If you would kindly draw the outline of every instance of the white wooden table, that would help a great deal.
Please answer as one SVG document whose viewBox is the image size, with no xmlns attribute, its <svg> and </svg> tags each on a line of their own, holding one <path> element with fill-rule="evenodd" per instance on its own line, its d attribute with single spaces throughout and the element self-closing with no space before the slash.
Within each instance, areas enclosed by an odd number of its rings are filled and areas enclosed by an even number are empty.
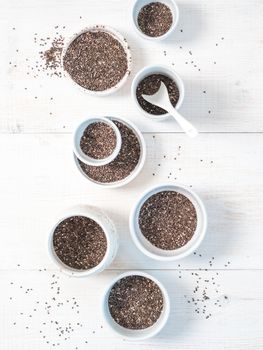
<svg viewBox="0 0 263 350">
<path fill-rule="evenodd" d="M 0 23 L 0 157 L 1 161 L 0 182 L 1 206 L 0 224 L 1 242 L 0 267 L 0 350 L 59 349 L 67 350 L 82 349 L 201 349 L 259 350 L 263 348 L 263 232 L 262 228 L 263 166 L 263 63 L 263 0 L 178 0 L 181 16 L 178 28 L 173 38 L 163 43 L 149 43 L 139 38 L 132 28 L 130 10 L 133 0 L 1 0 Z M 159 63 L 173 65 L 186 82 L 186 99 L 181 111 L 202 131 L 195 141 L 186 138 L 171 120 L 161 124 L 149 122 L 136 110 L 129 93 L 131 81 L 117 94 L 100 100 L 81 93 L 63 79 L 49 78 L 42 72 L 37 79 L 28 73 L 28 66 L 37 60 L 39 46 L 33 40 L 35 32 L 40 37 L 53 36 L 57 32 L 69 35 L 94 22 L 112 25 L 126 36 L 132 48 L 134 67 L 132 76 L 145 65 Z M 196 254 L 176 263 L 158 263 L 144 257 L 134 246 L 129 236 L 128 219 L 130 208 L 143 190 L 156 183 L 176 180 L 193 187 L 204 199 L 209 214 L 209 227 L 206 239 Z M 133 121 L 144 133 L 148 149 L 148 158 L 144 170 L 136 180 L 123 189 L 105 190 L 94 188 L 77 172 L 72 161 L 71 132 L 78 121 L 91 114 L 123 115 Z M 46 240 L 49 228 L 61 210 L 79 203 L 93 204 L 104 209 L 116 223 L 121 239 L 118 256 L 109 270 L 94 278 L 74 279 L 62 275 L 50 261 L 47 254 Z M 167 327 L 155 338 L 135 345 L 113 335 L 103 322 L 100 309 L 101 294 L 107 282 L 121 271 L 131 269 L 146 269 L 167 286 L 172 302 L 172 312 Z M 203 289 L 210 298 L 201 303 Z M 62 329 L 65 335 L 58 336 Z"/>
</svg>

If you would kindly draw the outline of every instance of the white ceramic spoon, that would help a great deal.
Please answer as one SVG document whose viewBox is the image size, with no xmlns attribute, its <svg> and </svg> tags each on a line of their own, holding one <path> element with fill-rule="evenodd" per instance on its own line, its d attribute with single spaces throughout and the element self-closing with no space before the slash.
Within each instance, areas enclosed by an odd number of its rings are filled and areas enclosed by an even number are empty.
<svg viewBox="0 0 263 350">
<path fill-rule="evenodd" d="M 170 115 L 174 117 L 174 118 L 183 130 L 189 137 L 193 138 L 197 136 L 198 132 L 196 128 L 180 114 L 178 112 L 173 106 L 170 101 L 168 91 L 164 83 L 162 81 L 159 89 L 156 94 L 150 95 L 142 95 L 143 98 L 150 103 L 166 110 Z"/>
</svg>

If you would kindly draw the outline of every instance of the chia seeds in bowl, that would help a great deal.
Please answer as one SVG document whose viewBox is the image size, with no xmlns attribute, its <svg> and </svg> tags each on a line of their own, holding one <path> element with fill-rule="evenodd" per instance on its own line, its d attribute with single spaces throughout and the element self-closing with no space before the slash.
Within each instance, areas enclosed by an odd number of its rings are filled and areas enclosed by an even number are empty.
<svg viewBox="0 0 263 350">
<path fill-rule="evenodd" d="M 74 207 L 67 209 L 50 231 L 48 243 L 48 249 L 50 257 L 54 263 L 58 266 L 61 271 L 70 276 L 81 277 L 85 277 L 99 273 L 109 266 L 115 257 L 118 249 L 118 236 L 115 227 L 113 223 L 104 212 L 99 209 L 92 206 L 83 205 L 79 205 Z"/>
<path fill-rule="evenodd" d="M 104 293 L 103 302 L 103 314 L 107 323 L 113 331 L 123 338 L 130 340 L 142 340 L 150 338 L 160 332 L 167 322 L 170 312 L 170 303 L 168 294 L 165 288 L 160 281 L 145 272 L 139 271 L 129 271 L 118 276 L 110 282 Z"/>
<path fill-rule="evenodd" d="M 90 116 L 78 125 L 73 135 L 73 152 L 80 161 L 88 165 L 99 167 L 111 163 L 116 158 L 120 151 L 122 142 L 120 132 L 116 125 L 107 117 L 94 117 Z"/>
<path fill-rule="evenodd" d="M 205 235 L 207 227 L 207 215 L 203 203 L 197 194 L 183 185 L 175 184 L 162 184 L 147 191 L 139 198 L 130 215 L 130 230 L 132 238 L 137 247 L 146 255 L 154 259 L 162 261 L 173 261 L 184 257 L 196 250 L 201 243 Z"/>
<path fill-rule="evenodd" d="M 156 65 L 152 66 L 147 66 L 141 69 L 135 76 L 132 83 L 131 90 L 132 97 L 136 106 L 141 113 L 146 117 L 152 120 L 162 122 L 171 116 L 169 113 L 163 109 L 155 105 L 150 103 L 143 98 L 142 95 L 151 95 L 155 93 L 159 90 L 161 82 L 165 84 L 168 90 L 169 97 L 172 104 L 176 110 L 179 110 L 182 105 L 184 98 L 185 92 L 183 80 L 181 78 L 171 67 L 163 65 Z"/>
<path fill-rule="evenodd" d="M 159 319 L 163 309 L 163 295 L 158 285 L 150 279 L 142 276 L 132 275 L 121 279 L 115 283 L 110 291 L 108 301 L 108 305 L 110 313 L 115 322 L 116 322 L 121 326 L 128 329 L 138 330 L 150 327 Z"/>
<path fill-rule="evenodd" d="M 64 70 L 71 79 L 80 87 L 91 94 L 100 95 L 107 95 L 119 89 L 125 82 L 130 74 L 131 66 L 131 53 L 127 41 L 118 32 L 111 28 L 104 26 L 95 26 L 86 29 L 75 35 L 63 49 L 62 57 Z"/>
<path fill-rule="evenodd" d="M 112 117 L 111 119 L 118 128 L 120 132 L 122 141 L 120 152 L 114 160 L 108 164 L 101 166 L 93 166 L 85 164 L 75 156 L 74 157 L 76 165 L 82 174 L 90 181 L 95 184 L 106 187 L 120 187 L 128 183 L 138 175 L 144 165 L 145 159 L 146 149 L 143 137 L 139 130 L 133 125 L 131 123 L 120 118 Z"/>
<path fill-rule="evenodd" d="M 155 41 L 160 41 L 165 39 L 172 35 L 178 23 L 179 17 L 179 9 L 175 0 L 162 0 L 158 1 L 152 0 L 134 0 L 133 8 L 132 12 L 132 16 L 134 27 L 137 33 L 144 39 Z"/>
<path fill-rule="evenodd" d="M 143 33 L 148 36 L 153 37 L 158 37 L 162 36 L 167 33 L 170 29 L 172 25 L 173 21 L 173 15 L 171 9 L 165 4 L 161 2 L 151 2 L 142 7 L 139 13 L 137 18 L 138 26 Z"/>
<path fill-rule="evenodd" d="M 171 104 L 175 107 L 179 101 L 180 95 L 179 89 L 175 81 L 166 75 L 162 74 L 151 74 L 140 81 L 137 87 L 136 92 L 136 96 L 139 104 L 144 111 L 152 115 L 162 115 L 167 114 L 167 111 L 157 106 L 152 104 L 144 99 L 141 95 L 152 95 L 158 92 L 162 81 L 167 88 Z"/>
<path fill-rule="evenodd" d="M 96 267 L 103 259 L 107 250 L 107 240 L 104 232 L 101 226 L 96 222 L 88 217 L 80 216 L 73 216 L 65 219 L 58 224 L 53 233 L 53 242 L 54 252 L 63 264 L 73 269 L 80 270 L 87 270 Z"/>
<path fill-rule="evenodd" d="M 94 122 L 87 127 L 84 131 L 80 141 L 80 147 L 83 153 L 88 156 L 94 159 L 103 159 L 107 158 L 112 154 L 116 147 L 117 139 L 114 130 L 110 126 L 105 123 L 101 122 Z"/>
<path fill-rule="evenodd" d="M 139 215 L 139 226 L 141 231 L 145 238 L 158 248 L 166 250 L 172 250 L 180 248 L 186 245 L 192 238 L 196 230 L 197 224 L 197 215 L 196 210 L 192 202 L 184 195 L 175 191 L 162 191 L 153 195 L 145 201 L 140 210 Z"/>
</svg>

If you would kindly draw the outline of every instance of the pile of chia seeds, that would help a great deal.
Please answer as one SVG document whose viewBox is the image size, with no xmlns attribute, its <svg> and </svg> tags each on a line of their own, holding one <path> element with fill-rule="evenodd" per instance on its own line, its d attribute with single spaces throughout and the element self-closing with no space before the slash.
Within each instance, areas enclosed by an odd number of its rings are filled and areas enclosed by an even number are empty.
<svg viewBox="0 0 263 350">
<path fill-rule="evenodd" d="M 86 89 L 93 91 L 105 91 L 117 85 L 122 79 L 128 71 L 128 61 L 126 52 L 120 42 L 112 35 L 101 30 L 89 31 L 81 34 L 74 40 L 70 44 L 63 59 L 64 68 L 76 83 Z"/>
<path fill-rule="evenodd" d="M 82 270 L 90 269 L 98 265 L 104 258 L 107 248 L 107 240 L 103 229 L 93 220 L 89 218 L 81 216 L 72 216 L 59 223 L 54 232 L 53 237 L 53 244 L 55 253 L 62 262 L 68 266 L 75 269 Z"/>
<path fill-rule="evenodd" d="M 195 207 L 187 197 L 174 191 L 164 191 L 153 195 L 142 205 L 139 215 L 139 226 L 142 233 L 145 237 L 148 240 L 155 246 L 164 250 L 172 250 L 180 248 L 187 244 L 190 241 L 194 234 L 197 226 L 197 215 Z"/>
<path fill-rule="evenodd" d="M 111 289 L 108 300 L 108 305 L 110 313 L 114 320 L 122 327 L 135 330 L 144 329 L 152 326 L 159 318 L 163 309 L 163 298 L 161 290 L 156 283 L 149 279 L 141 276 L 129 276 L 119 280 Z"/>
<path fill-rule="evenodd" d="M 116 147 L 117 139 L 114 130 L 110 126 L 105 123 L 101 122 L 96 122 L 91 124 L 85 129 L 80 141 L 80 147 L 83 153 L 95 159 L 103 159 L 108 157 L 112 154 Z"/>
<path fill-rule="evenodd" d="M 102 183 L 112 183 L 123 180 L 131 174 L 135 169 L 138 164 L 140 158 L 141 150 L 139 141 L 135 133 L 129 127 L 118 121 L 114 121 L 120 132 L 122 140 L 122 144 L 120 152 L 116 158 L 110 163 L 104 166 L 90 166 L 78 160 L 82 170 L 89 178 L 95 181 Z"/>
<path fill-rule="evenodd" d="M 166 5 L 160 2 L 153 2 L 144 6 L 140 11 L 138 17 L 138 25 L 141 31 L 148 36 L 153 37 L 158 37 L 163 35 L 168 32 L 172 25 L 173 21 L 173 16 L 170 8 Z"/>
</svg>

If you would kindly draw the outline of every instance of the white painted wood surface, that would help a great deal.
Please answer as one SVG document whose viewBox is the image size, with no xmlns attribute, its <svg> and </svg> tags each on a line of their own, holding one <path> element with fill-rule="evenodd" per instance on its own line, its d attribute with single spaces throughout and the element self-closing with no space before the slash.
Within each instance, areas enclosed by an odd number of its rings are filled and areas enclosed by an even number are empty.
<svg viewBox="0 0 263 350">
<path fill-rule="evenodd" d="M 141 40 L 132 29 L 130 10 L 133 1 L 109 0 L 60 0 L 0 0 L 0 158 L 2 162 L 0 174 L 1 213 L 0 220 L 1 243 L 0 266 L 0 350 L 53 349 L 131 349 L 212 349 L 257 350 L 262 348 L 263 338 L 263 274 L 262 233 L 263 125 L 262 112 L 263 2 L 259 0 L 209 0 L 178 0 L 181 16 L 177 32 L 171 40 L 160 44 L 150 43 Z M 94 22 L 112 25 L 126 36 L 132 48 L 134 64 L 132 77 L 124 89 L 115 95 L 99 100 L 81 93 L 64 79 L 50 78 L 43 72 L 36 80 L 32 74 L 27 75 L 28 67 L 38 59 L 39 46 L 34 43 L 34 32 L 40 37 L 53 36 L 58 24 L 60 33 L 67 36 Z M 146 258 L 138 252 L 129 237 L 128 222 L 129 211 L 137 197 L 148 187 L 155 183 L 176 180 L 191 186 L 202 196 L 208 209 L 209 227 L 206 239 L 195 255 L 176 263 L 161 264 Z M 91 186 L 77 171 L 72 160 L 71 131 L 78 121 L 89 114 L 123 115 L 135 122 L 143 132 L 147 143 L 148 157 L 144 170 L 136 180 L 123 189 L 105 191 Z M 81 202 L 102 207 L 115 222 L 121 237 L 121 244 L 118 256 L 109 270 L 93 279 L 71 279 L 60 274 L 47 256 L 46 241 L 49 228 L 63 209 Z M 168 324 L 156 338 L 137 344 L 124 341 L 111 333 L 103 322 L 100 310 L 101 293 L 110 279 L 125 269 L 144 269 L 158 277 L 167 287 L 172 301 L 172 313 Z M 202 132 L 197 140 L 188 140 L 173 122 L 150 123 L 136 109 L 129 95 L 131 79 L 144 64 L 172 64 L 186 82 L 187 94 L 182 111 Z M 59 338 L 56 328 L 68 326 L 69 321 L 75 330 L 67 341 Z M 209 299 L 204 302 L 206 313 L 194 311 L 203 303 L 192 299 L 201 299 L 205 286 Z M 197 285 L 201 285 L 197 295 L 194 291 Z M 56 294 L 59 285 L 61 294 Z"/>
</svg>

